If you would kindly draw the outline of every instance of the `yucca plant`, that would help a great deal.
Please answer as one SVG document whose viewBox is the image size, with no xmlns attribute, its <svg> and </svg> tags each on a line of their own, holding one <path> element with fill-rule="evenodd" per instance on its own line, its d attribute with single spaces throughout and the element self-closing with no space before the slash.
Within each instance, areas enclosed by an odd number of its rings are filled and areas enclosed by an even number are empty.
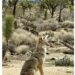
<svg viewBox="0 0 75 75">
<path fill-rule="evenodd" d="M 14 17 L 11 15 L 6 15 L 5 18 L 5 23 L 3 33 L 4 37 L 5 36 L 7 44 L 7 49 L 5 50 L 8 50 L 8 41 L 10 38 L 13 31 L 13 29 Z M 4 54 L 4 56 L 5 56 L 5 55 Z"/>
</svg>

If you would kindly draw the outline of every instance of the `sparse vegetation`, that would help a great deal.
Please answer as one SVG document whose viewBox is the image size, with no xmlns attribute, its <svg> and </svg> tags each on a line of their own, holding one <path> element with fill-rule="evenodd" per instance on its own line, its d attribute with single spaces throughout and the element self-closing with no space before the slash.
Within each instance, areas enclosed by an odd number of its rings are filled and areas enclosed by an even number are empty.
<svg viewBox="0 0 75 75">
<path fill-rule="evenodd" d="M 41 36 L 46 36 L 47 42 L 48 42 L 50 46 L 45 46 L 42 48 L 47 47 L 46 57 L 46 61 L 44 63 L 44 67 L 46 67 L 44 72 L 49 72 L 45 75 L 56 75 L 56 73 L 59 74 L 59 73 L 63 75 L 70 75 L 74 73 L 72 72 L 67 71 L 64 69 L 69 68 L 72 70 L 72 69 L 74 65 L 74 58 L 73 60 L 74 52 L 74 17 L 74 5 L 73 0 L 3 0 L 3 16 L 2 14 L 3 22 L 3 37 L 2 42 L 3 42 L 2 46 L 3 46 L 2 48 L 4 52 L 2 53 L 3 55 L 2 57 L 4 58 L 6 51 L 9 50 L 10 52 L 9 54 L 7 51 L 7 54 L 11 62 L 8 62 L 9 65 L 13 63 L 13 65 L 16 63 L 14 62 L 18 62 L 20 61 L 17 65 L 19 65 L 19 66 L 18 70 L 20 70 L 23 63 L 21 65 L 21 61 L 23 61 L 22 62 L 28 60 L 28 56 L 29 57 L 34 53 L 36 49 L 36 45 L 38 38 L 38 33 Z M 8 69 L 6 66 L 7 72 L 6 70 L 2 71 L 4 72 L 4 75 L 16 75 L 11 73 L 14 71 L 10 71 L 9 73 L 7 73 Z M 17 67 L 15 64 L 15 67 L 13 66 L 13 69 L 15 68 L 16 69 Z M 18 75 L 19 75 L 19 72 L 15 73 Z M 3 68 L 4 69 L 5 69 L 4 65 Z"/>
</svg>

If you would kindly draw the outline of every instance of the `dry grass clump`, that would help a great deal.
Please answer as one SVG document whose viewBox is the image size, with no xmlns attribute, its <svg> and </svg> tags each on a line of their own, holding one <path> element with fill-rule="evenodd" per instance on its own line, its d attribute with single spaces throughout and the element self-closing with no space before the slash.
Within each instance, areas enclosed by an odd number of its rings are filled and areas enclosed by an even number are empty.
<svg viewBox="0 0 75 75">
<path fill-rule="evenodd" d="M 61 27 L 64 28 L 74 28 L 74 22 L 67 20 L 63 22 L 62 21 Z"/>
<path fill-rule="evenodd" d="M 11 40 L 15 45 L 26 44 L 32 44 L 36 42 L 37 37 L 30 32 L 28 32 L 22 29 L 19 28 L 15 30 L 12 35 Z"/>
<path fill-rule="evenodd" d="M 30 51 L 29 46 L 25 45 L 21 45 L 17 47 L 16 46 L 15 50 L 17 54 L 25 54 L 29 49 Z"/>
</svg>

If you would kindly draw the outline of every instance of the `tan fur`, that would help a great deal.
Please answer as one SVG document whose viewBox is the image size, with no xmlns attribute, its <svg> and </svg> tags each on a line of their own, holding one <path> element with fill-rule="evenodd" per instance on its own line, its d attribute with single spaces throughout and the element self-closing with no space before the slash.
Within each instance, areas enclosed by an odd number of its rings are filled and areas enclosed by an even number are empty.
<svg viewBox="0 0 75 75">
<path fill-rule="evenodd" d="M 35 52 L 31 55 L 31 56 L 24 64 L 22 68 L 21 73 L 20 75 L 35 75 L 35 73 L 38 69 L 40 73 L 40 75 L 44 75 L 43 68 L 43 61 L 45 57 L 46 52 L 45 51 L 42 47 L 45 43 L 45 39 L 44 39 L 40 36 L 37 43 Z"/>
</svg>

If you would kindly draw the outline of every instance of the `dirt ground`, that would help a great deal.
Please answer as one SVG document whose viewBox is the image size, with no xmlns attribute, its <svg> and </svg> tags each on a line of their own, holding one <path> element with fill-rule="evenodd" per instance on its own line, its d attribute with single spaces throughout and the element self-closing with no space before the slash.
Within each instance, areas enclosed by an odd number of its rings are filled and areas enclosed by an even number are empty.
<svg viewBox="0 0 75 75">
<path fill-rule="evenodd" d="M 60 67 L 52 66 L 48 66 L 44 65 L 44 75 L 73 75 L 73 71 L 74 73 L 73 68 L 74 67 Z M 25 61 L 19 61 L 15 60 L 17 61 L 13 61 L 9 63 L 8 62 L 9 66 L 5 66 L 1 67 L 4 69 L 2 71 L 3 75 L 20 75 L 20 73 L 22 66 L 24 62 Z M 36 73 L 36 75 L 40 75 L 38 70 Z"/>
</svg>

